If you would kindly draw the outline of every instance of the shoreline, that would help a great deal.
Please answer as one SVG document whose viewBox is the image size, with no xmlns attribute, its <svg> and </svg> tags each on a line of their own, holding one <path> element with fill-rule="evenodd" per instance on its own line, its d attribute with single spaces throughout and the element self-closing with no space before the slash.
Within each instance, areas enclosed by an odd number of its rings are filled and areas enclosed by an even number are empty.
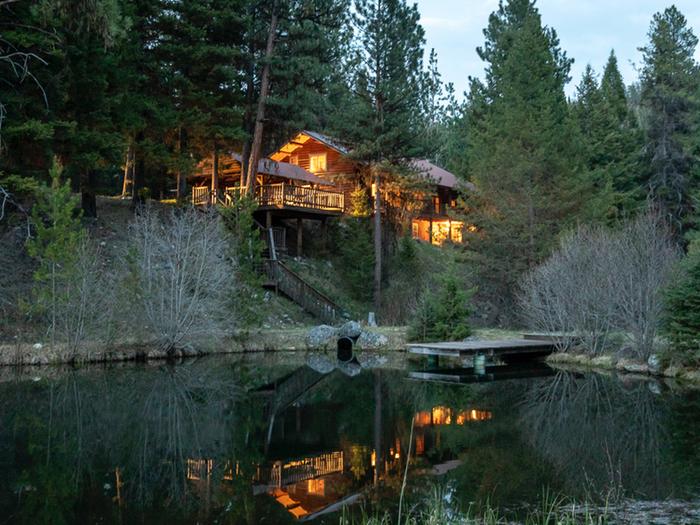
<svg viewBox="0 0 700 525">
<path fill-rule="evenodd" d="M 604 374 L 614 373 L 621 377 L 630 377 L 678 380 L 689 386 L 700 387 L 700 370 L 688 367 L 672 366 L 663 367 L 656 371 L 652 371 L 647 364 L 642 362 L 623 358 L 618 359 L 613 356 L 607 355 L 592 357 L 582 354 L 559 352 L 550 355 L 545 358 L 546 363 L 555 367 L 572 367 Z"/>
<path fill-rule="evenodd" d="M 283 328 L 259 328 L 240 331 L 233 336 L 223 339 L 216 345 L 204 351 L 181 351 L 171 354 L 145 343 L 126 341 L 109 344 L 90 343 L 83 346 L 77 354 L 57 345 L 55 349 L 43 343 L 10 343 L 0 344 L 0 368 L 42 367 L 47 366 L 161 361 L 189 357 L 214 355 L 310 351 L 305 342 L 306 335 L 312 326 Z M 557 352 L 546 357 L 544 362 L 556 368 L 572 368 L 606 374 L 614 373 L 622 377 L 669 379 L 677 380 L 690 386 L 700 387 L 700 370 L 688 367 L 669 366 L 653 372 L 646 363 L 607 355 L 592 357 L 582 354 Z M 389 339 L 387 347 L 379 353 L 404 353 L 407 342 L 406 327 L 385 327 L 372 328 Z M 503 337 L 505 331 L 485 329 L 475 331 L 485 339 Z"/>
<path fill-rule="evenodd" d="M 224 354 L 237 354 L 267 352 L 288 352 L 307 351 L 306 336 L 311 327 L 294 327 L 274 329 L 263 328 L 239 331 L 236 335 L 222 339 L 217 345 L 206 350 L 190 351 L 179 351 L 170 354 L 149 344 L 130 341 L 116 342 L 111 344 L 87 343 L 76 354 L 60 344 L 53 348 L 49 344 L 21 342 L 0 344 L 0 367 L 47 366 L 53 365 L 106 363 L 111 362 L 156 361 L 174 358 Z M 371 329 L 387 337 L 389 341 L 385 352 L 402 352 L 406 343 L 406 327 L 378 327 Z"/>
</svg>

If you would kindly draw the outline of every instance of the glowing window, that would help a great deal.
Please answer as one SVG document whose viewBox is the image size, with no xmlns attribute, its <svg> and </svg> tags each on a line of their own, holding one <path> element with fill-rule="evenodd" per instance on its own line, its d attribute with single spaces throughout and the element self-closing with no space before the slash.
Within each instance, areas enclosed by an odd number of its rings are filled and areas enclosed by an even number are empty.
<svg viewBox="0 0 700 525">
<path fill-rule="evenodd" d="M 312 173 L 325 172 L 327 168 L 326 153 L 320 153 L 316 154 L 309 154 L 309 169 Z"/>
<path fill-rule="evenodd" d="M 312 495 L 317 495 L 321 496 L 325 495 L 325 479 L 310 479 L 307 483 L 307 492 Z"/>
</svg>

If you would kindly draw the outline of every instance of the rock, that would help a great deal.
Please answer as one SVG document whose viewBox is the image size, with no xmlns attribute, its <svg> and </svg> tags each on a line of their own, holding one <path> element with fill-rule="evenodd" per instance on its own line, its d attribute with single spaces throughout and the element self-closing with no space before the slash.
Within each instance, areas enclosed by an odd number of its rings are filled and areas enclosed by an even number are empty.
<svg viewBox="0 0 700 525">
<path fill-rule="evenodd" d="M 328 350 L 336 348 L 337 336 L 336 329 L 327 325 L 320 325 L 311 329 L 308 333 L 305 340 L 308 349 L 313 350 Z"/>
<path fill-rule="evenodd" d="M 355 363 L 349 362 L 350 363 L 338 362 L 338 369 L 344 374 L 350 377 L 356 376 L 360 374 L 362 370 L 361 366 Z"/>
<path fill-rule="evenodd" d="M 664 370 L 663 369 L 662 375 L 669 377 L 674 378 L 678 377 L 681 373 L 681 368 L 676 366 L 669 366 L 669 367 Z"/>
<path fill-rule="evenodd" d="M 146 358 L 149 359 L 164 359 L 168 357 L 168 353 L 164 350 L 159 348 L 155 348 L 150 350 L 146 353 Z"/>
<path fill-rule="evenodd" d="M 596 357 L 591 360 L 591 364 L 595 367 L 610 369 L 614 368 L 614 361 L 612 356 L 605 355 Z"/>
<path fill-rule="evenodd" d="M 337 337 L 346 337 L 354 339 L 360 336 L 362 332 L 362 328 L 360 324 L 356 321 L 348 321 L 341 326 L 337 331 Z"/>
<path fill-rule="evenodd" d="M 633 361 L 629 359 L 621 358 L 617 363 L 616 367 L 618 370 L 630 373 L 645 374 L 649 374 L 649 366 L 645 363 L 641 363 L 637 361 Z"/>
<path fill-rule="evenodd" d="M 657 354 L 653 354 L 648 357 L 647 362 L 648 369 L 651 374 L 657 375 L 661 373 L 662 368 L 661 364 L 661 360 Z"/>
<path fill-rule="evenodd" d="M 325 355 L 316 353 L 315 353 L 308 356 L 306 360 L 306 364 L 315 371 L 322 374 L 327 374 L 334 370 L 336 362 Z"/>
<path fill-rule="evenodd" d="M 683 373 L 682 376 L 683 379 L 694 383 L 700 383 L 700 371 L 696 370 L 688 370 Z"/>
<path fill-rule="evenodd" d="M 367 369 L 375 368 L 380 367 L 387 363 L 388 360 L 386 356 L 384 356 L 370 352 L 360 352 L 356 357 L 357 360 L 362 368 Z"/>
<path fill-rule="evenodd" d="M 388 344 L 388 339 L 385 335 L 367 331 L 365 330 L 360 335 L 356 343 L 357 348 L 365 350 L 377 350 L 385 348 Z"/>
</svg>

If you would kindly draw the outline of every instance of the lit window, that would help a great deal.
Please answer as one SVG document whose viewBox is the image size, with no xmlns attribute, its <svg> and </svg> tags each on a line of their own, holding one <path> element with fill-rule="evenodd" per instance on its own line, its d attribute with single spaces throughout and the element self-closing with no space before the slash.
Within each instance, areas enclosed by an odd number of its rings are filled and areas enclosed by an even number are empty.
<svg viewBox="0 0 700 525">
<path fill-rule="evenodd" d="M 307 492 L 312 495 L 316 495 L 323 496 L 325 495 L 325 479 L 310 479 L 307 483 Z"/>
<path fill-rule="evenodd" d="M 290 157 L 290 164 L 298 165 L 299 164 L 298 159 L 298 155 L 293 155 L 291 156 Z"/>
<path fill-rule="evenodd" d="M 309 170 L 313 173 L 325 172 L 327 168 L 326 157 L 326 153 L 321 153 L 317 154 L 309 154 Z"/>
</svg>

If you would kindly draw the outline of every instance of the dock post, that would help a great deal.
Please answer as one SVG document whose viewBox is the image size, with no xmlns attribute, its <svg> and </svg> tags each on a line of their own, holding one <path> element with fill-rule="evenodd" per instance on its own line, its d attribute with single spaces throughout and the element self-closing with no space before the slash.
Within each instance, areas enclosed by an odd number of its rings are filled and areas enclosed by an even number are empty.
<svg viewBox="0 0 700 525">
<path fill-rule="evenodd" d="M 485 375 L 485 365 L 486 359 L 485 355 L 481 354 L 475 353 L 473 359 L 473 366 L 475 375 Z"/>
<path fill-rule="evenodd" d="M 428 366 L 432 368 L 438 368 L 439 366 L 439 355 L 429 355 L 428 358 Z"/>
</svg>

